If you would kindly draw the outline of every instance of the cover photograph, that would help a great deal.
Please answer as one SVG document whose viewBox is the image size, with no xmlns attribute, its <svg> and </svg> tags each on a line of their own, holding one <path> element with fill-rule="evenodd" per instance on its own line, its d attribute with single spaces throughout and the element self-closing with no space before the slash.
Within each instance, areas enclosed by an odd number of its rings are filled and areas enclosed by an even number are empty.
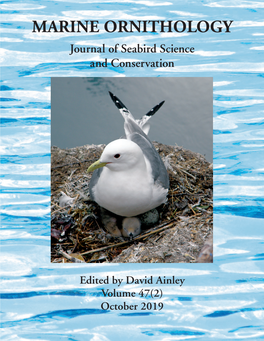
<svg viewBox="0 0 264 341">
<path fill-rule="evenodd" d="M 80 341 L 153 340 L 256 340 L 264 338 L 263 276 L 264 214 L 263 116 L 264 112 L 263 59 L 263 3 L 252 1 L 138 1 L 63 0 L 59 1 L 5 1 L 1 3 L 1 149 L 1 340 L 76 340 Z"/>
</svg>

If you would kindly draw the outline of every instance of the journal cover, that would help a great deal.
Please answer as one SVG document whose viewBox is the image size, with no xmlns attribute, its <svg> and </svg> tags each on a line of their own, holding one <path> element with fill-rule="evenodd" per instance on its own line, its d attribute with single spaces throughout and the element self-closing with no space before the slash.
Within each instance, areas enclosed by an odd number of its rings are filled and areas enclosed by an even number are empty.
<svg viewBox="0 0 264 341">
<path fill-rule="evenodd" d="M 263 168 L 263 3 L 251 1 L 113 1 L 68 1 L 1 2 L 1 279 L 1 327 L 3 340 L 188 340 L 255 340 L 263 338 Z"/>
</svg>

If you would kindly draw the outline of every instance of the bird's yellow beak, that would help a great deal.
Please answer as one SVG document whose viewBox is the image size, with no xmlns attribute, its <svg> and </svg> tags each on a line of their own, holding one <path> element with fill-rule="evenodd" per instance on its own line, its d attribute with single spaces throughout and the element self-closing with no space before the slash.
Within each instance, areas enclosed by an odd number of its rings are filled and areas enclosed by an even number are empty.
<svg viewBox="0 0 264 341">
<path fill-rule="evenodd" d="M 87 174 L 89 172 L 91 172 L 99 168 L 103 167 L 108 163 L 106 162 L 102 162 L 99 160 L 98 160 L 91 165 L 89 167 L 87 170 Z"/>
</svg>

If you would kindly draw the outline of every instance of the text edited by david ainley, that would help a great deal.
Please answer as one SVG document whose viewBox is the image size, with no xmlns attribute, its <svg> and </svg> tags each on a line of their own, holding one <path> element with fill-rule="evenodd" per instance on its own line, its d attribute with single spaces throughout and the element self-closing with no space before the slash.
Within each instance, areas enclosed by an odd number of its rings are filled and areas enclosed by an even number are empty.
<svg viewBox="0 0 264 341">
<path fill-rule="evenodd" d="M 101 294 L 104 299 L 100 307 L 102 310 L 127 311 L 150 311 L 154 310 L 159 311 L 163 309 L 163 290 L 165 285 L 182 287 L 184 285 L 185 279 L 181 278 L 177 278 L 177 276 L 160 276 L 156 277 L 152 276 L 145 276 L 141 278 L 137 278 L 131 275 L 122 277 L 108 276 L 101 278 L 89 275 L 91 276 L 80 276 L 80 285 L 102 285 Z M 121 285 L 130 285 L 133 287 L 133 291 L 121 289 Z M 111 289 L 106 287 L 111 285 Z M 135 302 L 132 302 L 134 298 Z"/>
</svg>

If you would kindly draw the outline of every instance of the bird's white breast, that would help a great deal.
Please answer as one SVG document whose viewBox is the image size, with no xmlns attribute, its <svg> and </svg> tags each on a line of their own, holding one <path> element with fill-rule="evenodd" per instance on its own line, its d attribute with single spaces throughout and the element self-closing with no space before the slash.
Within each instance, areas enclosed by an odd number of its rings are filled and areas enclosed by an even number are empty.
<svg viewBox="0 0 264 341">
<path fill-rule="evenodd" d="M 95 201 L 101 206 L 118 215 L 129 217 L 143 213 L 149 210 L 149 205 L 151 204 L 152 192 L 151 179 L 139 177 L 129 172 L 121 174 L 121 172 L 113 172 L 106 167 L 105 167 L 102 172 L 99 180 L 94 189 L 94 193 Z"/>
</svg>

